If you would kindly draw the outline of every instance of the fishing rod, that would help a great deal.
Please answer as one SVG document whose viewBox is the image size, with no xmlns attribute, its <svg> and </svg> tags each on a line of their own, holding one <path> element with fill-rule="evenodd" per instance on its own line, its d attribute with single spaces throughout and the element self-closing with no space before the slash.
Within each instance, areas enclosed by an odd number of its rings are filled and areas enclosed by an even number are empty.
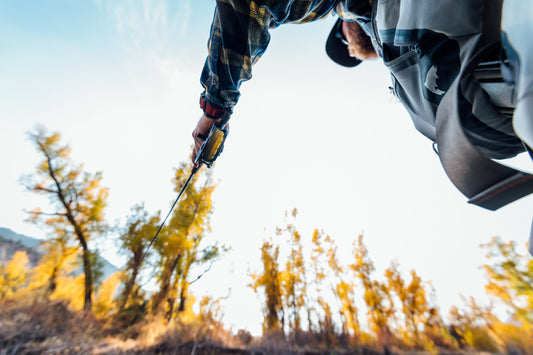
<svg viewBox="0 0 533 355">
<path fill-rule="evenodd" d="M 213 125 L 208 135 L 202 144 L 194 162 L 195 163 L 186 181 L 182 187 L 178 195 L 162 223 L 160 225 L 155 235 L 152 239 L 146 250 L 141 258 L 141 263 L 157 239 L 166 222 L 194 176 L 200 169 L 204 163 L 209 169 L 222 152 L 225 140 L 228 133 L 228 129 L 226 124 L 229 118 L 230 117 L 225 117 L 221 120 Z"/>
</svg>

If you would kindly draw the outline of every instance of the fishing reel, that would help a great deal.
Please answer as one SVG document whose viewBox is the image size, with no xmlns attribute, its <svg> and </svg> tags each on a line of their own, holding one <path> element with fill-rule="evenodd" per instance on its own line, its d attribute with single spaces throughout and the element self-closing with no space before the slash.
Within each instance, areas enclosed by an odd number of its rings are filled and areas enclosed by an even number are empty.
<svg viewBox="0 0 533 355">
<path fill-rule="evenodd" d="M 160 225 L 155 235 L 152 239 L 146 250 L 141 257 L 141 261 L 142 261 L 153 244 L 158 238 L 159 234 L 176 205 L 194 176 L 204 163 L 209 169 L 223 150 L 223 146 L 229 130 L 227 124 L 229 118 L 229 114 L 227 114 L 217 123 L 213 125 L 208 135 L 202 144 L 195 159 L 195 163 L 197 166 L 192 168 L 189 176 L 183 185 L 177 197 L 164 220 Z"/>
<path fill-rule="evenodd" d="M 221 153 L 223 149 L 224 143 L 228 133 L 228 129 L 226 124 L 227 120 L 223 120 L 218 123 L 213 125 L 207 137 L 200 148 L 198 153 L 195 159 L 195 164 L 205 164 L 209 169 L 214 162 Z"/>
</svg>

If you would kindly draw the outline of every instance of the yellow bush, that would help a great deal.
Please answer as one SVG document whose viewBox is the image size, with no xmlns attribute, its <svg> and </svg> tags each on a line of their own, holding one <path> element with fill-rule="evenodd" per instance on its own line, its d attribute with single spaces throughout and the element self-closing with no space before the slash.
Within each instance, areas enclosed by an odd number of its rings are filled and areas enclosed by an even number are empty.
<svg viewBox="0 0 533 355">
<path fill-rule="evenodd" d="M 514 324 L 499 322 L 493 325 L 494 333 L 500 347 L 507 353 L 512 353 L 533 354 L 533 332 L 524 327 Z"/>
</svg>

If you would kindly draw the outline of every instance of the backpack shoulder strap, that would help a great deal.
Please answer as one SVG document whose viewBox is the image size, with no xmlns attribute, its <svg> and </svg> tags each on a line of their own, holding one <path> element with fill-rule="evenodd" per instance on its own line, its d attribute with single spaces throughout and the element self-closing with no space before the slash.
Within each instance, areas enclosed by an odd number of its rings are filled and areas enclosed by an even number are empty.
<svg viewBox="0 0 533 355">
<path fill-rule="evenodd" d="M 480 63 L 487 58 L 488 53 L 493 53 L 495 46 L 501 49 L 501 30 L 500 26 L 502 5 L 501 1 L 486 1 L 483 19 L 483 31 L 480 37 L 472 37 L 470 42 L 466 43 L 461 72 L 443 98 L 436 112 L 436 141 L 441 162 L 446 173 L 455 186 L 468 198 L 470 203 L 492 210 L 498 209 L 533 192 L 533 175 L 498 163 L 489 158 L 487 152 L 483 152 L 471 143 L 472 131 L 465 128 L 465 120 L 468 121 L 468 115 L 493 115 L 493 117 L 512 115 L 514 111 L 504 112 L 490 98 L 479 83 L 480 79 L 475 77 L 475 69 L 480 67 Z M 495 80 L 501 80 L 501 70 L 497 67 Z M 480 70 L 492 75 L 493 71 Z"/>
<path fill-rule="evenodd" d="M 461 80 L 455 80 L 439 106 L 436 116 L 436 141 L 441 162 L 446 173 L 455 186 L 468 198 L 469 202 L 491 210 L 495 210 L 529 194 L 533 193 L 533 175 L 498 163 L 494 161 L 474 147 L 466 135 L 461 123 L 461 114 L 465 100 L 461 95 Z"/>
</svg>

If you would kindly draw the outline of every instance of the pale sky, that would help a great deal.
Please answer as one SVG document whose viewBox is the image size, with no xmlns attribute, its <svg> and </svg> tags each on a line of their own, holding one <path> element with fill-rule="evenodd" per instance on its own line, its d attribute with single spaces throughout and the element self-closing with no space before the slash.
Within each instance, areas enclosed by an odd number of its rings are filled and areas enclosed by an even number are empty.
<svg viewBox="0 0 533 355">
<path fill-rule="evenodd" d="M 531 226 L 533 206 L 531 195 L 494 213 L 469 204 L 447 178 L 429 141 L 416 131 L 404 109 L 389 93 L 389 74 L 378 60 L 353 69 L 341 68 L 330 61 L 322 48 L 335 18 L 305 25 L 285 25 L 273 31 L 269 49 L 253 70 L 254 78 L 241 87 L 242 96 L 230 123 L 231 129 L 224 151 L 214 168 L 219 184 L 214 196 L 213 231 L 209 238 L 232 247 L 232 251 L 192 288 L 193 293 L 227 297 L 224 322 L 236 328 L 244 327 L 256 333 L 261 329 L 261 303 L 247 286 L 250 270 L 260 270 L 260 242 L 283 223 L 284 210 L 299 209 L 298 226 L 309 240 L 315 227 L 330 235 L 347 254 L 356 235 L 362 233 L 377 270 L 375 276 L 379 279 L 392 260 L 397 260 L 407 280 L 409 270 L 415 269 L 424 281 L 431 281 L 437 292 L 437 302 L 445 316 L 451 304 L 461 306 L 460 295 L 474 296 L 485 303 L 483 273 L 479 268 L 485 261 L 480 245 L 496 235 L 518 242 L 524 253 Z M 25 222 L 24 210 L 43 204 L 43 200 L 25 191 L 18 181 L 21 175 L 32 172 L 39 157 L 25 135 L 38 123 L 62 134 L 63 142 L 72 144 L 72 158 L 90 171 L 103 171 L 103 184 L 110 188 L 108 221 L 123 220 L 133 205 L 144 201 L 149 211 L 166 213 L 175 197 L 171 182 L 173 168 L 189 157 L 192 130 L 201 113 L 197 102 L 202 89 L 198 80 L 204 63 L 214 1 L 76 1 L 58 0 L 46 2 L 0 0 L 0 181 L 0 226 L 31 236 L 43 238 L 44 232 Z M 109 248 L 104 254 L 111 262 L 121 263 L 115 250 Z M 523 155 L 516 164 L 531 171 L 533 165 Z"/>
</svg>

